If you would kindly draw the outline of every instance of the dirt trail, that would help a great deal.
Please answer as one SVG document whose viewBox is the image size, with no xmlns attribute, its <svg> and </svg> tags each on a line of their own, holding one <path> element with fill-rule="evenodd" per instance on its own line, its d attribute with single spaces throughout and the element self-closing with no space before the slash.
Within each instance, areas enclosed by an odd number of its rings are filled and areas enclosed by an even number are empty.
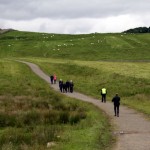
<svg viewBox="0 0 150 150">
<path fill-rule="evenodd" d="M 95 105 L 104 111 L 105 111 L 108 116 L 110 116 L 112 123 L 115 127 L 114 132 L 114 136 L 115 134 L 118 138 L 118 141 L 116 145 L 115 150 L 150 150 L 150 121 L 146 119 L 143 115 L 139 113 L 134 110 L 128 108 L 124 106 L 121 106 L 120 109 L 120 117 L 114 117 L 113 106 L 113 104 L 109 102 L 105 103 L 101 103 L 101 101 L 85 95 L 80 93 L 75 92 L 73 93 L 63 93 L 68 96 L 79 99 L 83 101 L 89 102 Z M 50 83 L 50 81 L 49 76 L 44 73 L 38 66 L 32 63 L 21 61 L 20 62 L 27 64 L 32 70 L 32 71 L 47 82 Z M 51 86 L 57 91 L 59 91 L 58 84 L 54 84 L 52 85 Z"/>
</svg>

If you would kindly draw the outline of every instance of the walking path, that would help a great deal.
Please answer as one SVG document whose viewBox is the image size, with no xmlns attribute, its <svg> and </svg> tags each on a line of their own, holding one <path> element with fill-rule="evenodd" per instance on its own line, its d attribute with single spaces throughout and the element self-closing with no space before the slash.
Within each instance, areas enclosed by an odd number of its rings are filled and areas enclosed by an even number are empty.
<svg viewBox="0 0 150 150">
<path fill-rule="evenodd" d="M 120 109 L 120 117 L 114 117 L 113 106 L 113 104 L 109 102 L 105 103 L 101 103 L 101 101 L 77 92 L 73 92 L 75 93 L 63 93 L 67 96 L 71 97 L 76 98 L 83 101 L 89 102 L 95 105 L 101 109 L 109 116 L 110 116 L 112 123 L 115 127 L 114 132 L 113 134 L 117 136 L 118 140 L 117 144 L 116 145 L 115 150 L 150 150 L 150 120 L 146 119 L 143 115 L 139 113 L 134 110 L 128 108 L 124 106 L 121 106 Z M 47 82 L 50 83 L 50 81 L 49 76 L 44 73 L 38 66 L 32 63 L 21 61 L 19 61 L 26 64 L 30 67 L 32 71 Z M 59 91 L 59 89 L 58 84 L 55 84 L 51 85 L 54 90 Z"/>
</svg>

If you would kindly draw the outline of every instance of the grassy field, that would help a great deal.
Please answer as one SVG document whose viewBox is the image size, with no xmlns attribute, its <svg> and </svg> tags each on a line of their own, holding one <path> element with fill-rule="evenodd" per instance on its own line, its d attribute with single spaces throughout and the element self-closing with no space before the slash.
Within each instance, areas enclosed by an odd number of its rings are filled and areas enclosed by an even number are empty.
<svg viewBox="0 0 150 150">
<path fill-rule="evenodd" d="M 101 99 L 101 95 L 100 94 L 101 88 L 106 87 L 108 92 L 107 97 L 108 100 L 111 100 L 113 96 L 114 96 L 116 92 L 120 94 L 122 101 L 121 99 L 122 104 L 124 104 L 128 106 L 138 110 L 150 116 L 150 80 L 150 68 L 149 70 L 150 63 L 148 62 L 109 62 L 87 61 L 79 61 L 75 60 L 75 61 L 48 59 L 35 59 L 31 58 L 33 59 L 28 59 L 28 60 L 38 64 L 48 75 L 55 73 L 59 76 L 57 77 L 63 79 L 64 81 L 69 80 L 73 80 L 75 84 L 75 90 L 97 98 Z"/>
<path fill-rule="evenodd" d="M 110 149 L 113 141 L 111 133 L 111 127 L 108 118 L 101 112 L 93 106 L 84 103 L 74 99 L 67 98 L 59 94 L 54 92 L 49 86 L 49 85 L 35 75 L 30 70 L 26 65 L 11 61 L 1 59 L 0 62 L 0 104 L 0 147 L 4 150 L 27 150 L 25 149 L 32 150 L 38 149 L 41 150 L 45 150 L 48 142 L 52 142 L 56 144 L 53 149 L 65 150 L 70 149 L 85 149 L 89 150 L 94 149 Z"/>
<path fill-rule="evenodd" d="M 150 45 L 150 34 L 97 34 L 99 33 L 93 34 L 71 35 L 52 34 L 40 33 L 23 32 L 13 31 L 14 32 L 9 32 L 5 34 L 0 35 L 0 57 L 32 57 L 55 58 L 59 58 L 79 60 L 134 60 L 150 60 L 150 53 L 149 49 Z"/>
<path fill-rule="evenodd" d="M 8 59 L 21 59 L 33 62 L 37 64 L 49 75 L 56 73 L 57 77 L 65 80 L 73 80 L 75 86 L 75 90 L 100 99 L 100 91 L 102 87 L 106 87 L 108 92 L 107 96 L 107 100 L 111 100 L 117 91 L 121 97 L 121 103 L 133 108 L 145 114 L 149 117 L 150 115 L 150 52 L 150 34 L 101 34 L 97 33 L 77 35 L 69 35 L 38 33 L 13 31 L 4 34 L 0 34 L 0 83 L 0 123 L 1 127 L 0 132 L 0 146 L 4 150 L 12 149 L 13 150 L 33 150 L 37 149 L 41 150 L 45 150 L 47 142 L 53 142 L 57 144 L 52 148 L 55 150 L 69 150 L 84 149 L 88 150 L 105 149 L 111 150 L 113 142 L 109 120 L 104 114 L 94 107 L 76 100 L 64 97 L 53 91 L 46 83 L 31 72 L 27 66 L 13 61 L 8 61 Z"/>
</svg>

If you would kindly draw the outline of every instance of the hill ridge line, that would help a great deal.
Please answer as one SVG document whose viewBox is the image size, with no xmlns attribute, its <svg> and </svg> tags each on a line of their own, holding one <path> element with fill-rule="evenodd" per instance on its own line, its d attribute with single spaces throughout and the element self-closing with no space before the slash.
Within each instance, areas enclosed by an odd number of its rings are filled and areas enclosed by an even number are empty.
<svg viewBox="0 0 150 150">
<path fill-rule="evenodd" d="M 114 117 L 113 106 L 113 104 L 111 102 L 101 103 L 101 101 L 97 99 L 85 95 L 77 92 L 73 92 L 75 93 L 63 93 L 64 95 L 81 100 L 87 102 L 88 102 L 96 106 L 105 112 L 110 118 L 111 124 L 115 127 L 113 133 L 117 138 L 118 139 L 115 147 L 114 150 L 150 150 L 150 120 L 146 119 L 146 117 L 142 114 L 141 114 L 136 111 L 132 109 L 130 109 L 125 106 L 120 105 L 120 117 Z M 59 89 L 58 84 L 55 84 L 51 85 L 49 76 L 44 73 L 36 64 L 29 62 L 19 60 L 15 60 L 18 62 L 23 63 L 29 66 L 33 72 L 48 83 L 49 83 L 52 88 L 58 92 L 59 92 Z"/>
</svg>

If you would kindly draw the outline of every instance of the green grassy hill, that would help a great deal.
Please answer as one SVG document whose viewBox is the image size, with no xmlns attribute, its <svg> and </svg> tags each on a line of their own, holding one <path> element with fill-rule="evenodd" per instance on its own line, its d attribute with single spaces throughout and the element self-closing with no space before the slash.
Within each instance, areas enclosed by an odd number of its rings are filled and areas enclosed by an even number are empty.
<svg viewBox="0 0 150 150">
<path fill-rule="evenodd" d="M 14 58 L 12 57 L 22 58 L 31 61 L 40 65 L 42 69 L 44 69 L 46 73 L 51 74 L 56 73 L 58 76 L 58 78 L 62 78 L 65 80 L 69 79 L 73 79 L 76 83 L 76 90 L 92 96 L 100 98 L 100 89 L 105 86 L 109 90 L 108 99 L 110 100 L 113 95 L 117 92 L 121 95 L 123 99 L 122 103 L 127 104 L 127 105 L 145 113 L 150 114 L 149 108 L 150 90 L 150 72 L 149 68 L 150 64 L 150 34 L 132 34 L 128 33 L 108 34 L 101 34 L 97 33 L 89 34 L 72 35 L 62 34 L 56 34 L 38 33 L 28 32 L 12 31 L 0 35 L 0 58 Z"/>
<path fill-rule="evenodd" d="M 74 35 L 54 34 L 38 33 L 26 32 L 13 31 L 0 35 L 0 57 L 32 57 L 55 58 L 71 59 L 78 60 L 150 60 L 150 49 L 149 51 L 150 43 L 150 34 L 122 34 L 124 33 L 116 34 L 97 34 L 99 33 L 91 34 Z"/>
<path fill-rule="evenodd" d="M 127 34 L 123 33 L 117 34 L 89 34 L 75 35 L 53 34 L 12 31 L 0 35 L 0 79 L 1 83 L 0 88 L 0 123 L 1 127 L 0 134 L 0 146 L 3 150 L 10 149 L 23 150 L 27 149 L 32 150 L 38 149 L 45 150 L 47 142 L 57 142 L 53 149 L 66 150 L 75 149 L 85 149 L 90 150 L 95 149 L 111 149 L 113 141 L 109 119 L 101 112 L 90 105 L 78 101 L 73 99 L 67 98 L 49 89 L 49 85 L 32 73 L 27 66 L 18 62 L 14 62 L 13 59 L 21 59 L 33 62 L 39 65 L 44 72 L 50 75 L 56 73 L 58 79 L 61 78 L 65 81 L 72 79 L 75 85 L 75 90 L 97 98 L 101 99 L 100 91 L 102 87 L 106 87 L 108 92 L 107 96 L 107 100 L 111 100 L 116 92 L 121 96 L 121 103 L 133 108 L 145 114 L 149 117 L 150 115 L 150 55 L 150 34 Z M 71 122 L 77 120 L 77 123 Z"/>
</svg>

